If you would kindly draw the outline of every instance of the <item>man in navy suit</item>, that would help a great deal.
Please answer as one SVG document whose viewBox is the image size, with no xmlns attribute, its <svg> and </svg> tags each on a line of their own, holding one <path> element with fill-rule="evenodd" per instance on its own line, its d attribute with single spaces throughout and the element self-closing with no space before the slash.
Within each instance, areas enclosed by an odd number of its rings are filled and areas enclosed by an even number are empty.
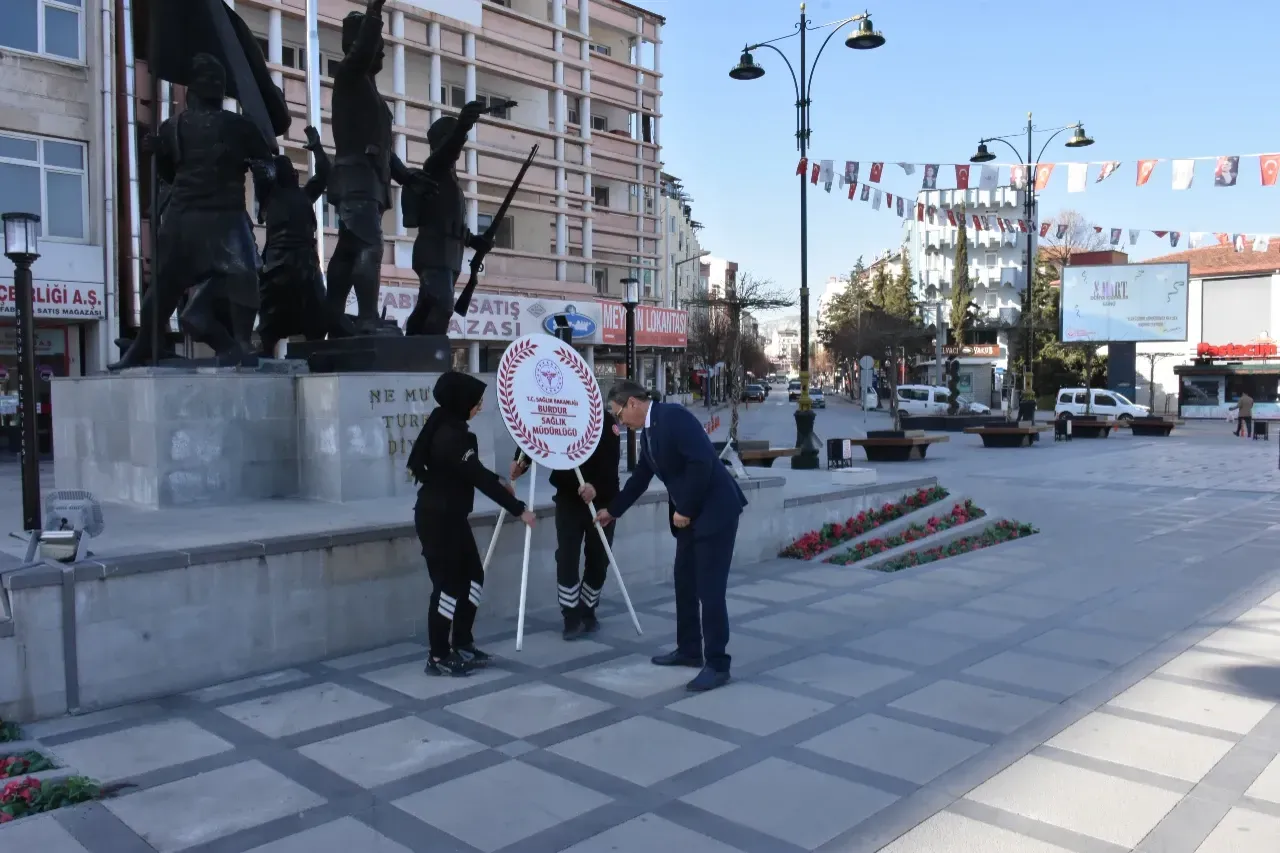
<svg viewBox="0 0 1280 853">
<path fill-rule="evenodd" d="M 694 415 L 680 405 L 653 402 L 645 388 L 629 380 L 619 380 L 610 391 L 608 405 L 617 422 L 631 429 L 642 429 L 640 458 L 633 474 L 610 506 L 597 514 L 602 526 L 623 515 L 645 491 L 656 474 L 668 491 L 671 530 L 677 541 L 674 574 L 677 611 L 677 649 L 651 659 L 655 665 L 700 668 L 699 674 L 686 686 L 693 691 L 705 691 L 727 684 L 730 678 L 730 657 L 726 652 L 729 636 L 726 587 L 740 516 L 747 502 Z"/>
</svg>

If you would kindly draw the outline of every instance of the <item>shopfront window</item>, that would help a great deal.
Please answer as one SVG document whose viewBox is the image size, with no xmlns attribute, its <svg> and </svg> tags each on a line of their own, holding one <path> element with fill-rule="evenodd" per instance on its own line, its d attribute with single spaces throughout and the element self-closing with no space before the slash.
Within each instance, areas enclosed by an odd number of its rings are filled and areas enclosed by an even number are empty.
<svg viewBox="0 0 1280 853">
<path fill-rule="evenodd" d="M 81 11 L 83 0 L 5 0 L 0 6 L 4 14 L 3 26 L 0 26 L 0 46 L 22 51 L 76 61 L 82 60 L 82 34 Z"/>
<path fill-rule="evenodd" d="M 1247 375 L 1227 375 L 1226 392 L 1226 400 L 1229 404 L 1238 402 L 1243 393 L 1247 392 L 1257 403 L 1266 402 L 1270 403 L 1280 401 L 1280 395 L 1277 390 L 1280 386 L 1280 375 L 1251 374 Z"/>
<path fill-rule="evenodd" d="M 1181 404 L 1187 406 L 1215 406 L 1219 404 L 1219 392 L 1220 380 L 1216 378 L 1208 379 L 1183 377 L 1181 384 Z"/>
<path fill-rule="evenodd" d="M 87 235 L 87 194 L 86 147 L 84 143 L 0 133 L 0 210 L 37 213 L 41 216 L 43 238 L 84 241 Z"/>
</svg>

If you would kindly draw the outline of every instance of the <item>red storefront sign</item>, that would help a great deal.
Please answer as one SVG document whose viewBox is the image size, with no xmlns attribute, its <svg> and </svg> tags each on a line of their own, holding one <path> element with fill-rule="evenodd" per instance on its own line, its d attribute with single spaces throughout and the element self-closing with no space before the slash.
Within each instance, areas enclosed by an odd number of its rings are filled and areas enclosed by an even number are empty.
<svg viewBox="0 0 1280 853">
<path fill-rule="evenodd" d="M 1197 356 L 1201 358 L 1216 359 L 1252 359 L 1276 357 L 1278 353 L 1277 345 L 1272 342 L 1264 342 L 1242 345 L 1235 344 L 1213 345 L 1201 342 L 1197 348 Z"/>
<path fill-rule="evenodd" d="M 687 346 L 688 316 L 686 311 L 640 305 L 636 309 L 636 344 L 641 347 L 683 348 Z M 622 303 L 600 300 L 601 317 L 601 340 L 603 344 L 625 345 L 626 308 Z"/>
</svg>

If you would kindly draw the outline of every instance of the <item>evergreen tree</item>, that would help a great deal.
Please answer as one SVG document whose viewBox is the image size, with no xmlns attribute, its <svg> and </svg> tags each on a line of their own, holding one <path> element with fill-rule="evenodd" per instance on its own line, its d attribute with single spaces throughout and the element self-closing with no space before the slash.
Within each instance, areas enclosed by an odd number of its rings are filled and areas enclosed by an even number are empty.
<svg viewBox="0 0 1280 853">
<path fill-rule="evenodd" d="M 876 309 L 885 310 L 890 298 L 890 291 L 892 287 L 892 281 L 889 276 L 886 268 L 886 264 L 883 260 L 877 263 L 875 272 L 872 277 L 871 285 L 870 302 Z"/>
<path fill-rule="evenodd" d="M 888 288 L 883 309 L 887 314 L 905 319 L 914 319 L 916 316 L 914 292 L 914 280 L 907 248 L 904 246 L 901 253 L 902 260 L 901 271 Z"/>
<path fill-rule="evenodd" d="M 959 209 L 952 285 L 950 295 L 949 325 L 953 342 L 957 344 L 963 343 L 963 332 L 970 327 L 972 318 L 971 304 L 973 297 L 973 287 L 969 277 L 967 242 L 967 232 L 964 213 L 965 209 L 962 205 Z"/>
</svg>

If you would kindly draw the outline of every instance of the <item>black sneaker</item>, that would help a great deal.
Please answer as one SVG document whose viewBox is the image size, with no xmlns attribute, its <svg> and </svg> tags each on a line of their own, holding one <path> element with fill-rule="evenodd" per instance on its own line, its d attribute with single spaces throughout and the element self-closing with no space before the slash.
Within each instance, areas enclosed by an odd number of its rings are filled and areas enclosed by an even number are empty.
<svg viewBox="0 0 1280 853">
<path fill-rule="evenodd" d="M 451 651 L 447 656 L 440 658 L 429 656 L 424 672 L 429 675 L 438 676 L 464 677 L 471 675 L 474 667 L 456 651 Z"/>
<path fill-rule="evenodd" d="M 584 613 L 582 617 L 581 629 L 583 634 L 594 634 L 600 630 L 600 623 L 594 611 Z"/>
<path fill-rule="evenodd" d="M 473 644 L 469 646 L 458 647 L 457 653 L 474 669 L 481 669 L 486 667 L 491 663 L 492 659 L 491 655 L 479 649 Z"/>
<path fill-rule="evenodd" d="M 562 633 L 562 638 L 566 641 L 573 641 L 578 639 L 585 634 L 583 622 L 577 614 L 564 616 L 564 625 Z"/>
</svg>

